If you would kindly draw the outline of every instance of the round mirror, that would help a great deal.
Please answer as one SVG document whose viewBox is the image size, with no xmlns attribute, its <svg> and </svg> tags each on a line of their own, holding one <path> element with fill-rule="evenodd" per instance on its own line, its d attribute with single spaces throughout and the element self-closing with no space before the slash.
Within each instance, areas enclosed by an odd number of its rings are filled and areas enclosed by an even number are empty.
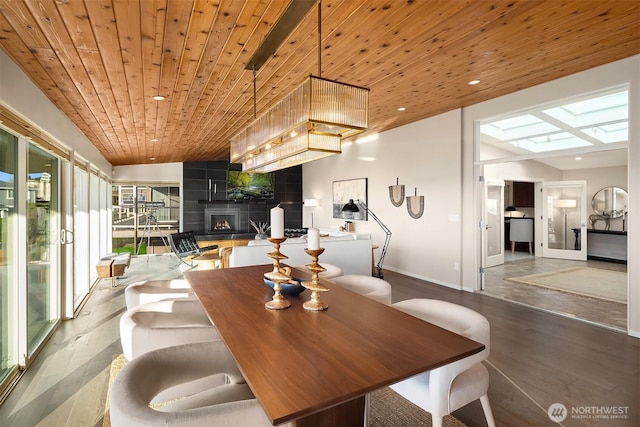
<svg viewBox="0 0 640 427">
<path fill-rule="evenodd" d="M 623 214 L 627 212 L 628 196 L 627 192 L 623 189 L 618 187 L 605 187 L 596 193 L 591 202 L 594 213 L 612 218 L 618 218 L 623 216 Z"/>
</svg>

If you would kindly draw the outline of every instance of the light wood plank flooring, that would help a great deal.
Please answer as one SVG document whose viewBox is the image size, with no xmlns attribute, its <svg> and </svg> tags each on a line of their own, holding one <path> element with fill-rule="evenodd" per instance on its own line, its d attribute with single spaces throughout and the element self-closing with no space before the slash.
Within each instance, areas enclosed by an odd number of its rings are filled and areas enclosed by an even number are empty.
<svg viewBox="0 0 640 427">
<path fill-rule="evenodd" d="M 436 298 L 464 305 L 481 312 L 491 322 L 491 354 L 487 363 L 491 378 L 489 394 L 498 426 L 556 426 L 548 417 L 546 411 L 551 404 L 558 402 L 571 409 L 627 407 L 626 418 L 614 419 L 572 418 L 571 413 L 562 426 L 636 426 L 640 424 L 639 401 L 640 341 L 618 332 L 477 293 L 471 294 L 446 288 L 385 270 L 385 279 L 393 285 L 393 302 L 411 298 Z M 99 283 L 76 319 L 63 322 L 49 342 L 0 409 L 0 426 L 101 426 L 111 359 L 121 351 L 119 336 L 119 317 L 124 311 L 124 284 L 155 277 L 168 278 L 180 276 L 178 270 L 169 268 L 177 263 L 174 257 L 154 256 L 135 259 L 119 287 L 112 289 L 107 279 Z M 479 403 L 475 402 L 453 414 L 471 427 L 486 425 Z"/>
</svg>

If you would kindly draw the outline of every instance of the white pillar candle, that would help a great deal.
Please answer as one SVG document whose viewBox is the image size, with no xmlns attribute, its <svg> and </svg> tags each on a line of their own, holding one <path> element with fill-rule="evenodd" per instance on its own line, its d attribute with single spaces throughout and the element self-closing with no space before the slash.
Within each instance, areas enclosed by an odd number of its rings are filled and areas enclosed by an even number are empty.
<svg viewBox="0 0 640 427">
<path fill-rule="evenodd" d="M 284 209 L 283 209 L 278 206 L 272 208 L 270 212 L 271 228 L 271 238 L 284 238 Z"/>
<path fill-rule="evenodd" d="M 315 250 L 320 249 L 320 240 L 319 229 L 315 228 L 309 228 L 308 231 L 307 242 L 308 240 L 308 249 L 311 250 Z"/>
</svg>

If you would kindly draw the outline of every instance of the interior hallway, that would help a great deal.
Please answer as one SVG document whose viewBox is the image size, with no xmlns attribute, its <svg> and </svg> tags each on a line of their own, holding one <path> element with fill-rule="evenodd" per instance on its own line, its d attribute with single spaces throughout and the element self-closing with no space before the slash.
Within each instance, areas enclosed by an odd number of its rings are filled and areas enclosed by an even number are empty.
<svg viewBox="0 0 640 427">
<path fill-rule="evenodd" d="M 544 288 L 506 281 L 507 278 L 548 272 L 579 266 L 627 272 L 627 265 L 623 264 L 594 260 L 578 261 L 536 257 L 525 252 L 512 252 L 505 250 L 505 264 L 485 269 L 485 289 L 482 293 L 494 297 L 500 298 L 562 315 L 579 319 L 627 333 L 627 305 L 625 304 L 596 299 Z"/>
<path fill-rule="evenodd" d="M 548 418 L 547 411 L 552 403 L 561 402 L 569 407 L 608 406 L 625 407 L 625 418 L 604 421 L 567 418 L 563 425 L 637 426 L 640 420 L 639 403 L 640 340 L 603 328 L 482 295 L 454 290 L 385 270 L 385 279 L 393 285 L 393 302 L 411 298 L 436 298 L 468 306 L 486 316 L 491 324 L 491 354 L 486 364 L 490 374 L 489 396 L 498 426 L 558 426 Z M 0 425 L 4 427 L 102 427 L 111 359 L 122 351 L 119 339 L 119 318 L 125 309 L 123 284 L 151 278 L 173 278 L 180 277 L 175 256 L 156 256 L 132 258 L 131 266 L 117 288 L 111 288 L 109 279 L 98 283 L 76 319 L 63 322 L 9 397 L 0 408 Z M 474 402 L 453 414 L 470 427 L 486 426 L 479 402 Z"/>
</svg>

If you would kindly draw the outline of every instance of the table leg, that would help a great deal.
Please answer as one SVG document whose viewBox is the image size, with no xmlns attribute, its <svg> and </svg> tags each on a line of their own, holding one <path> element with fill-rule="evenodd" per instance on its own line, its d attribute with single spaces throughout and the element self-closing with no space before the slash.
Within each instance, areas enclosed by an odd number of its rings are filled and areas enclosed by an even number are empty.
<svg viewBox="0 0 640 427">
<path fill-rule="evenodd" d="M 365 396 L 360 397 L 306 417 L 295 421 L 295 427 L 333 427 L 337 426 L 344 427 L 362 427 L 364 423 Z"/>
</svg>

